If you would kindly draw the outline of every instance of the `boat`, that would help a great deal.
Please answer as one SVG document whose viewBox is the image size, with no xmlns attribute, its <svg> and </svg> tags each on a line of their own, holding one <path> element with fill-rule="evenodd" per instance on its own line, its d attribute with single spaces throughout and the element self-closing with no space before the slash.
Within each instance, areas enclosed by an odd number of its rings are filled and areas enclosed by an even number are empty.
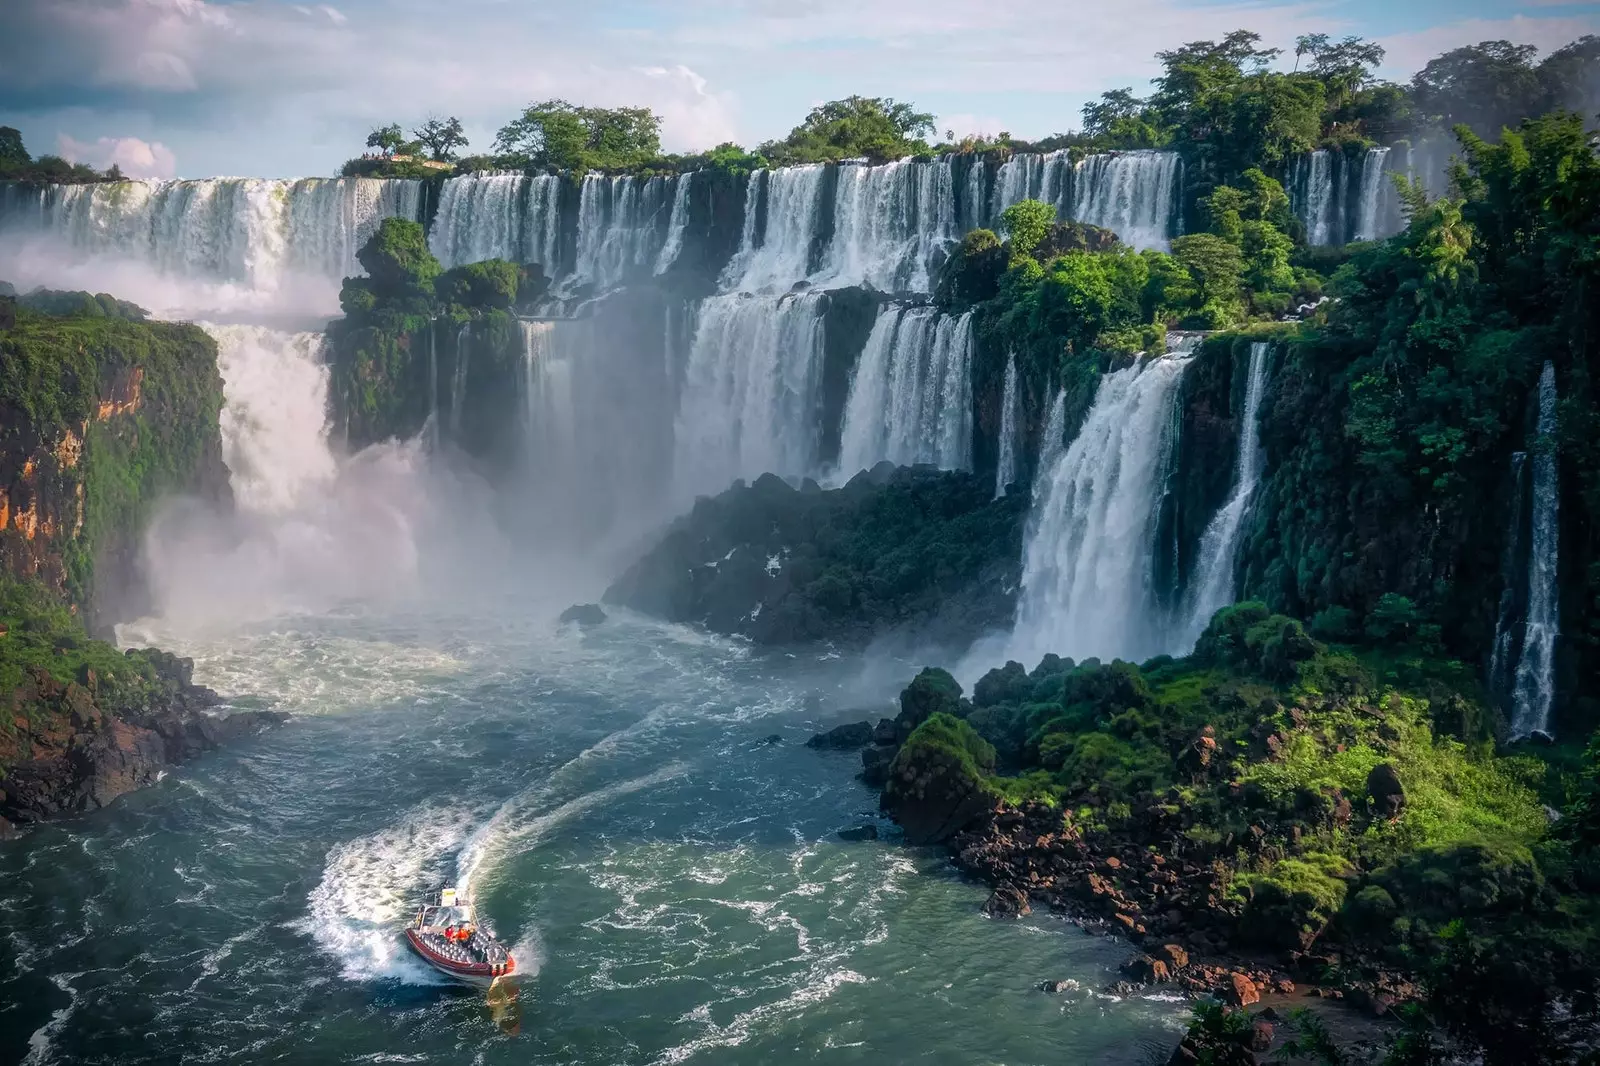
<svg viewBox="0 0 1600 1066">
<path fill-rule="evenodd" d="M 460 895 L 453 886 L 439 891 L 437 904 L 423 904 L 404 932 L 407 943 L 422 959 L 440 973 L 458 982 L 481 987 L 489 987 L 516 972 L 516 959 L 479 921 L 473 904 Z"/>
</svg>

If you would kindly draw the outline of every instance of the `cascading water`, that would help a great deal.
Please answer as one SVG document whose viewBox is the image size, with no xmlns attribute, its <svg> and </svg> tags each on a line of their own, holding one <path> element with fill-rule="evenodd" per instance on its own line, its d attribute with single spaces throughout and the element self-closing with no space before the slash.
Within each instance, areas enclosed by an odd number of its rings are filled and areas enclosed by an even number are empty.
<svg viewBox="0 0 1600 1066">
<path fill-rule="evenodd" d="M 1383 235 L 1381 231 L 1384 210 L 1383 197 L 1387 160 L 1390 150 L 1385 147 L 1369 149 L 1361 165 L 1357 214 L 1352 240 L 1358 241 L 1370 241 L 1379 239 Z"/>
<path fill-rule="evenodd" d="M 1040 476 L 1025 547 L 1022 587 L 1010 658 L 1033 663 L 1049 651 L 1080 659 L 1092 657 L 1140 660 L 1165 649 L 1167 627 L 1153 595 L 1152 565 L 1159 504 L 1173 437 L 1173 416 L 1182 376 L 1192 357 L 1167 354 L 1104 376 L 1079 435 Z"/>
<path fill-rule="evenodd" d="M 679 498 L 687 500 L 700 493 L 722 491 L 733 479 L 770 472 L 792 477 L 814 472 L 817 461 L 823 340 L 822 313 L 826 297 L 816 292 L 764 297 L 738 293 L 709 297 L 700 306 L 686 364 L 675 426 L 674 478 Z"/>
<path fill-rule="evenodd" d="M 1166 248 L 1173 236 L 1175 207 L 1182 180 L 1182 161 L 1178 153 L 1163 151 L 1135 151 L 1122 153 L 1088 156 L 1077 165 L 1073 180 L 1073 203 L 1070 216 L 1077 221 L 1109 229 L 1134 248 Z"/>
<path fill-rule="evenodd" d="M 825 168 L 822 164 L 753 172 L 747 187 L 742 245 L 723 273 L 722 288 L 749 292 L 784 291 L 811 274 L 812 253 L 822 209 Z"/>
<path fill-rule="evenodd" d="M 227 399 L 219 418 L 223 452 L 236 504 L 246 511 L 265 514 L 288 512 L 310 491 L 333 480 L 337 466 L 329 447 L 326 422 L 329 372 L 323 357 L 324 335 L 310 332 L 287 334 L 258 325 L 204 325 L 218 345 L 218 363 Z"/>
<path fill-rule="evenodd" d="M 518 174 L 476 174 L 447 179 L 440 190 L 439 205 L 429 233 L 429 247 L 444 266 L 449 267 L 496 258 L 540 264 L 551 277 L 559 270 L 560 200 L 562 177 L 551 175 L 530 177 Z"/>
<path fill-rule="evenodd" d="M 930 292 L 930 266 L 958 240 L 953 176 L 948 161 L 919 162 L 903 160 L 879 166 L 844 165 L 839 168 L 834 202 L 833 231 L 818 279 L 823 283 L 844 285 L 863 284 L 885 291 Z"/>
<path fill-rule="evenodd" d="M 524 428 L 531 465 L 544 473 L 558 476 L 575 468 L 579 448 L 575 420 L 572 361 L 559 351 L 555 342 L 556 322 L 522 320 L 520 325 L 523 341 L 524 373 Z"/>
<path fill-rule="evenodd" d="M 361 272 L 354 255 L 384 217 L 417 218 L 420 211 L 422 182 L 355 178 L 284 180 L 221 178 L 190 181 L 154 181 L 50 186 L 40 191 L 38 207 L 0 220 L 10 236 L 35 236 L 62 245 L 69 256 L 84 259 L 111 257 L 153 267 L 162 274 L 182 279 L 240 284 L 260 292 L 276 292 L 297 275 L 333 281 Z"/>
<path fill-rule="evenodd" d="M 1555 689 L 1555 648 L 1559 635 L 1558 571 L 1559 491 L 1556 433 L 1558 428 L 1558 399 L 1553 362 L 1545 362 L 1539 383 L 1539 409 L 1532 463 L 1532 521 L 1528 581 L 1527 617 L 1521 655 L 1515 674 L 1511 736 L 1551 735 L 1550 715 Z"/>
<path fill-rule="evenodd" d="M 997 471 L 995 496 L 999 498 L 1005 495 L 1008 487 L 1015 481 L 1017 473 L 1016 469 L 1019 391 L 1015 356 L 1014 352 L 1009 354 L 1004 380 L 1001 424 L 999 434 Z"/>
<path fill-rule="evenodd" d="M 1251 344 L 1245 400 L 1239 421 L 1238 451 L 1233 489 L 1206 529 L 1200 542 L 1197 565 L 1188 596 L 1187 624 L 1179 635 L 1175 654 L 1187 654 L 1217 611 L 1233 603 L 1238 547 L 1244 520 L 1259 484 L 1265 466 L 1259 438 L 1259 412 L 1265 390 L 1270 345 L 1264 341 Z"/>
<path fill-rule="evenodd" d="M 684 180 L 655 177 L 644 179 L 628 176 L 609 177 L 592 173 L 583 178 L 580 195 L 576 279 L 606 289 L 620 284 L 633 274 L 656 271 L 659 256 L 667 241 L 674 197 L 668 190 Z"/>
<path fill-rule="evenodd" d="M 1358 160 L 1351 160 L 1342 152 L 1321 148 L 1297 159 L 1291 168 L 1288 189 L 1292 209 L 1306 225 L 1308 243 L 1314 246 L 1336 246 L 1352 241 L 1367 241 L 1380 239 L 1393 229 L 1392 196 L 1386 196 L 1386 175 L 1390 148 L 1371 148 Z"/>
<path fill-rule="evenodd" d="M 471 321 L 462 323 L 457 335 L 454 366 L 452 374 L 450 405 L 450 431 L 453 438 L 459 438 L 461 429 L 463 405 L 470 355 Z"/>
<path fill-rule="evenodd" d="M 898 465 L 931 464 L 950 470 L 970 467 L 971 413 L 970 369 L 972 349 L 970 312 L 957 318 L 925 307 L 902 308 L 891 304 L 880 313 L 861 355 L 852 384 L 843 421 L 839 473 L 846 478 L 885 459 Z"/>
<path fill-rule="evenodd" d="M 657 259 L 654 273 L 660 275 L 670 269 L 677 260 L 683 249 L 685 233 L 689 217 L 689 198 L 695 173 L 690 171 L 677 178 L 666 240 Z"/>
</svg>

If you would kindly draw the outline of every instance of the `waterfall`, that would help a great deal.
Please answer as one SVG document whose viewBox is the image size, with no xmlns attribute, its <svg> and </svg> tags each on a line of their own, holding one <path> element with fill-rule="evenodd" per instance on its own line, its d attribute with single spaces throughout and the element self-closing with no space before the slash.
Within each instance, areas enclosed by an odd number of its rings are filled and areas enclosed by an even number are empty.
<svg viewBox="0 0 1600 1066">
<path fill-rule="evenodd" d="M 1519 605 L 1519 592 L 1514 574 L 1520 562 L 1526 479 L 1526 451 L 1516 451 L 1511 458 L 1512 501 L 1502 568 L 1505 585 L 1500 598 L 1489 675 L 1491 690 L 1499 697 L 1511 693 L 1511 679 L 1508 673 L 1512 666 L 1515 634 L 1513 628 Z"/>
<path fill-rule="evenodd" d="M 748 182 L 743 243 L 724 273 L 723 288 L 750 292 L 786 290 L 811 274 L 812 248 L 822 210 L 825 167 L 819 164 L 754 172 Z"/>
<path fill-rule="evenodd" d="M 1077 165 L 1073 176 L 1072 219 L 1111 230 L 1126 243 L 1138 249 L 1166 249 L 1173 235 L 1174 210 L 1182 179 L 1181 158 L 1173 151 L 1135 151 L 1089 156 Z"/>
<path fill-rule="evenodd" d="M 531 468 L 558 477 L 574 470 L 579 452 L 575 418 L 572 361 L 557 349 L 554 322 L 524 320 L 519 323 L 523 340 L 524 431 Z"/>
<path fill-rule="evenodd" d="M 332 482 L 336 467 L 329 445 L 326 425 L 329 371 L 323 358 L 323 334 L 310 332 L 287 334 L 258 326 L 205 324 L 203 328 L 217 341 L 219 369 L 227 398 L 219 418 L 224 460 L 238 507 L 257 514 L 284 513 L 296 505 L 309 489 Z"/>
<path fill-rule="evenodd" d="M 429 355 L 428 370 L 429 392 L 429 413 L 427 424 L 430 442 L 436 451 L 440 443 L 437 355 L 437 319 L 431 319 L 429 326 Z"/>
<path fill-rule="evenodd" d="M 1295 210 L 1306 226 L 1308 243 L 1314 246 L 1327 246 L 1338 242 L 1335 237 L 1337 226 L 1338 206 L 1333 187 L 1333 173 L 1335 166 L 1335 153 L 1325 149 L 1319 149 L 1296 161 L 1291 180 L 1291 193 L 1295 201 Z"/>
<path fill-rule="evenodd" d="M 1009 354 L 1004 380 L 1001 426 L 999 432 L 997 472 L 995 496 L 999 498 L 1005 495 L 1008 487 L 1016 480 L 1016 459 L 1018 404 L 1018 382 L 1015 356 L 1014 352 Z"/>
<path fill-rule="evenodd" d="M 38 193 L 37 207 L 3 219 L 8 234 L 25 235 L 30 231 L 63 245 L 74 259 L 92 261 L 105 257 L 138 262 L 171 277 L 246 286 L 255 292 L 276 292 L 297 275 L 335 281 L 360 272 L 355 254 L 384 217 L 419 217 L 422 191 L 421 182 L 354 178 L 283 180 L 222 178 L 191 181 L 151 181 L 49 186 Z"/>
<path fill-rule="evenodd" d="M 948 161 L 919 162 L 904 160 L 879 166 L 843 165 L 838 169 L 831 239 L 817 280 L 836 285 L 864 284 L 887 292 L 931 290 L 930 268 L 958 239 L 953 176 Z"/>
<path fill-rule="evenodd" d="M 1065 416 L 1066 394 L 1064 389 L 1058 391 L 1047 417 L 1043 439 L 1041 441 L 1038 468 L 1035 475 L 1036 489 L 1041 488 L 1044 480 L 1052 470 L 1065 448 Z"/>
<path fill-rule="evenodd" d="M 1381 231 L 1386 162 L 1390 149 L 1381 147 L 1368 150 L 1361 164 L 1358 211 L 1352 239 L 1356 241 L 1370 241 L 1379 239 L 1382 235 Z"/>
<path fill-rule="evenodd" d="M 1000 166 L 996 173 L 990 215 L 995 225 L 1005 209 L 1024 199 L 1036 199 L 1057 207 L 1059 219 L 1072 218 L 1072 194 L 1075 172 L 1068 151 L 1062 150 L 1048 153 L 1017 153 Z"/>
<path fill-rule="evenodd" d="M 1550 713 L 1554 695 L 1555 647 L 1559 634 L 1558 585 L 1558 467 L 1556 445 L 1558 422 L 1558 400 L 1553 363 L 1545 362 L 1539 382 L 1539 409 L 1532 463 L 1532 532 L 1530 540 L 1527 619 L 1521 654 L 1514 678 L 1512 737 L 1525 737 L 1537 733 L 1551 735 Z"/>
<path fill-rule="evenodd" d="M 1166 640 L 1152 588 L 1152 564 L 1160 497 L 1170 456 L 1177 389 L 1191 356 L 1161 356 L 1104 376 L 1079 435 L 1040 475 L 1025 548 L 1022 588 L 1010 657 L 1031 663 L 1050 651 L 1080 659 L 1091 657 L 1141 659 L 1163 650 Z"/>
<path fill-rule="evenodd" d="M 1239 418 L 1238 450 L 1233 487 L 1229 496 L 1208 525 L 1200 542 L 1197 568 L 1191 580 L 1187 626 L 1179 636 L 1179 652 L 1186 655 L 1216 612 L 1234 602 L 1236 561 L 1243 523 L 1263 473 L 1264 460 L 1259 441 L 1259 412 L 1265 389 L 1270 346 L 1266 341 L 1251 344 L 1245 403 Z"/>
<path fill-rule="evenodd" d="M 660 275 L 672 267 L 682 252 L 689 214 L 689 198 L 694 172 L 688 172 L 676 178 L 672 210 L 669 220 L 667 237 L 656 263 L 654 273 Z"/>
<path fill-rule="evenodd" d="M 1395 230 L 1394 196 L 1386 196 L 1387 184 L 1385 179 L 1390 148 L 1379 147 L 1368 150 L 1361 159 L 1352 161 L 1339 151 L 1320 149 L 1298 158 L 1290 168 L 1287 190 L 1291 200 L 1291 209 L 1305 223 L 1308 243 L 1314 246 L 1337 246 L 1352 241 L 1379 240 Z"/>
<path fill-rule="evenodd" d="M 430 249 L 446 268 L 495 258 L 540 264 L 553 277 L 559 265 L 560 204 L 561 177 L 549 175 L 529 177 L 523 175 L 479 174 L 450 178 L 444 182 L 429 236 Z"/>
<path fill-rule="evenodd" d="M 583 178 L 580 194 L 576 274 L 579 281 L 592 283 L 603 289 L 615 287 L 628 279 L 630 275 L 654 270 L 667 238 L 671 207 L 667 189 L 673 180 L 659 177 L 642 179 L 631 176 L 610 177 L 591 173 Z"/>
<path fill-rule="evenodd" d="M 469 320 L 463 323 L 458 331 L 451 387 L 450 430 L 453 439 L 459 439 L 463 404 L 470 351 L 471 325 Z"/>
<path fill-rule="evenodd" d="M 845 478 L 886 459 L 898 465 L 931 464 L 950 470 L 970 467 L 971 410 L 970 371 L 972 345 L 970 312 L 957 318 L 926 308 L 889 305 L 880 312 L 858 362 L 846 407 L 841 436 L 840 474 Z"/>
<path fill-rule="evenodd" d="M 732 480 L 771 472 L 790 477 L 812 473 L 816 469 L 823 343 L 822 316 L 826 297 L 816 292 L 763 297 L 739 293 L 709 297 L 700 306 L 687 360 L 674 431 L 675 446 L 674 477 L 681 498 L 725 489 Z"/>
</svg>

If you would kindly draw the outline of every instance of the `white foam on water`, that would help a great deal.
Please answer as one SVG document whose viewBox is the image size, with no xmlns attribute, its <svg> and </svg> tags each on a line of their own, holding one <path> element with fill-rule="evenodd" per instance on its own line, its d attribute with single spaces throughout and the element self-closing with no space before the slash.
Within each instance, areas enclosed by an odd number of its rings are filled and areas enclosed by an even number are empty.
<svg viewBox="0 0 1600 1066">
<path fill-rule="evenodd" d="M 400 822 L 370 835 L 335 846 L 329 853 L 322 880 L 308 897 L 308 915 L 293 926 L 313 939 L 319 948 L 339 963 L 344 978 L 357 981 L 385 979 L 411 984 L 439 984 L 445 980 L 409 952 L 400 931 L 426 892 L 445 879 L 449 857 L 459 848 L 470 828 L 473 816 L 463 809 L 423 806 L 408 813 Z"/>
</svg>

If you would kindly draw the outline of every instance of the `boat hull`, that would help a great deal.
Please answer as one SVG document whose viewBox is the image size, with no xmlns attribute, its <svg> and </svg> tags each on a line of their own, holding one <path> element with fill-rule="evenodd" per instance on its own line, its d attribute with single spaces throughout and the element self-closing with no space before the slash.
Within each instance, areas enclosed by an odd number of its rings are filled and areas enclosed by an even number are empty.
<svg viewBox="0 0 1600 1066">
<path fill-rule="evenodd" d="M 412 950 L 435 970 L 455 982 L 470 986 L 487 988 L 496 982 L 515 975 L 516 970 L 514 958 L 508 955 L 508 962 L 499 973 L 487 963 L 464 963 L 446 957 L 434 951 L 419 937 L 414 929 L 409 928 L 405 930 L 405 939 Z"/>
</svg>

